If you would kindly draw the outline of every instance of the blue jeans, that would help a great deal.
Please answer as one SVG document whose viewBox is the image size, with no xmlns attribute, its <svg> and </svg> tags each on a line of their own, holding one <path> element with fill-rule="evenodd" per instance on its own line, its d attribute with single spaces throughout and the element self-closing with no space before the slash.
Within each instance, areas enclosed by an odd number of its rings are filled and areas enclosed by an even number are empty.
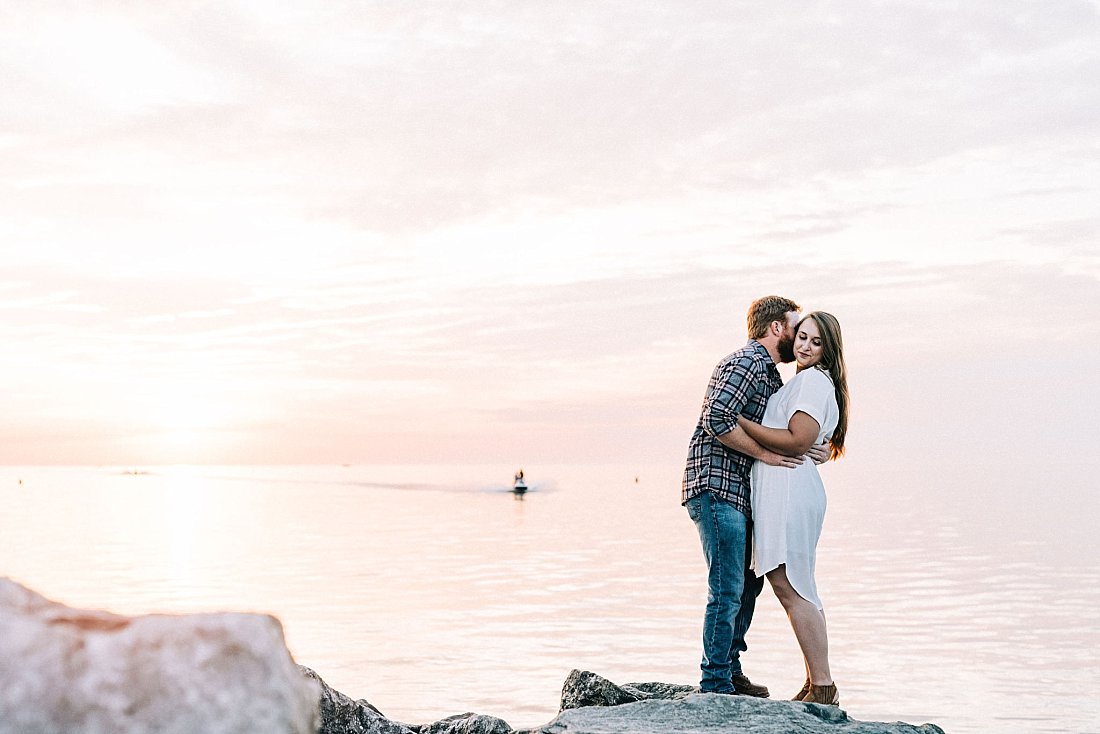
<svg viewBox="0 0 1100 734">
<path fill-rule="evenodd" d="M 751 621 L 757 597 L 763 588 L 763 578 L 757 578 L 749 568 L 751 560 L 751 521 L 731 504 L 715 497 L 708 491 L 687 501 L 686 510 L 698 529 L 708 569 L 708 598 L 704 620 L 701 690 L 705 692 L 728 692 L 733 690 L 731 676 L 743 673 L 738 655 L 748 649 L 744 639 Z"/>
</svg>

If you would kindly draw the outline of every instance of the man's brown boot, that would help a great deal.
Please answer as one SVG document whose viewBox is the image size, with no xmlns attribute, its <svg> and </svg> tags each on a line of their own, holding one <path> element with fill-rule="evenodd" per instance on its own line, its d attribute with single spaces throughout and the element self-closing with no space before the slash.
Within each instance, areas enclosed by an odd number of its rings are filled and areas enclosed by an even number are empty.
<svg viewBox="0 0 1100 734">
<path fill-rule="evenodd" d="M 735 674 L 731 676 L 731 682 L 736 693 L 742 695 L 765 698 L 769 697 L 770 693 L 767 687 L 760 685 L 754 684 L 743 674 Z"/>
</svg>

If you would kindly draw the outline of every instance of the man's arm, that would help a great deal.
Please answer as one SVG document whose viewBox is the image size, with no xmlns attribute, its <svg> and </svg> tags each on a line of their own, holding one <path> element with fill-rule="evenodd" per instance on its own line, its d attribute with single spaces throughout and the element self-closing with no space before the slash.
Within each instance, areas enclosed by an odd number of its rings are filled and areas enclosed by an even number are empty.
<svg viewBox="0 0 1100 734">
<path fill-rule="evenodd" d="M 743 409 L 755 394 L 758 386 L 765 378 L 763 365 L 750 357 L 745 357 L 721 366 L 712 380 L 712 385 L 705 398 L 703 410 L 703 428 L 728 448 L 774 466 L 794 467 L 802 463 L 801 457 L 789 457 L 765 448 L 738 427 Z"/>
<path fill-rule="evenodd" d="M 830 443 L 828 441 L 811 446 L 805 455 L 812 460 L 815 464 L 820 465 L 825 463 L 829 460 L 831 453 Z"/>
<path fill-rule="evenodd" d="M 716 369 L 704 400 L 702 418 L 702 426 L 710 435 L 719 440 L 722 435 L 730 433 L 735 427 L 740 416 L 748 402 L 756 393 L 758 384 L 762 382 L 764 378 L 759 362 L 746 355 L 734 361 L 721 364 Z"/>
</svg>

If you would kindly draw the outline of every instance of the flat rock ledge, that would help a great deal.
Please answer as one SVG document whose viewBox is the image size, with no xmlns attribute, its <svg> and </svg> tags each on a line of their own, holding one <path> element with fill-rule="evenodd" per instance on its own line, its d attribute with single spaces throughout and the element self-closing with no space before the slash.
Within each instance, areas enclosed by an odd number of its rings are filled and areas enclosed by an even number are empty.
<svg viewBox="0 0 1100 734">
<path fill-rule="evenodd" d="M 500 718 L 470 713 L 459 714 L 431 724 L 411 725 L 389 720 L 365 700 L 355 701 L 331 688 L 312 671 L 302 667 L 303 674 L 322 685 L 320 734 L 519 734 L 794 734 L 945 734 L 941 728 L 931 724 L 865 722 L 850 719 L 843 709 L 816 704 L 701 693 L 693 686 L 653 682 L 616 684 L 592 672 L 572 670 L 563 685 L 560 714 L 552 721 L 535 729 L 514 730 Z"/>
</svg>

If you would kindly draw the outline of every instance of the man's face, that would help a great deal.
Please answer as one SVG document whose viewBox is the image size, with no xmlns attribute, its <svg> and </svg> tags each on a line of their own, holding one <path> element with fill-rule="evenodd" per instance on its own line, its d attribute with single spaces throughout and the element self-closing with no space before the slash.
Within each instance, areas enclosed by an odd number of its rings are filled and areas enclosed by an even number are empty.
<svg viewBox="0 0 1100 734">
<path fill-rule="evenodd" d="M 777 348 L 781 363 L 789 363 L 795 361 L 794 349 L 795 327 L 799 320 L 799 313 L 795 311 L 791 311 L 786 313 L 786 321 L 784 331 L 777 344 Z"/>
</svg>

